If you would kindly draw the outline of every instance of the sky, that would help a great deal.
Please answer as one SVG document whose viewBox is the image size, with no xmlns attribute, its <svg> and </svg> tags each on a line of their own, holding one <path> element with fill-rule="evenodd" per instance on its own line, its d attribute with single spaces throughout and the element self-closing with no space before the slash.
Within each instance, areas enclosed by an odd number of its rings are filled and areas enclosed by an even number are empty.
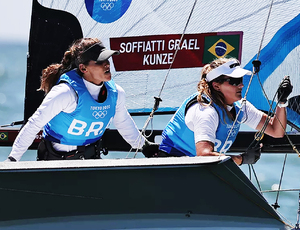
<svg viewBox="0 0 300 230">
<path fill-rule="evenodd" d="M 21 42 L 28 42 L 30 27 L 32 0 L 0 0 L 0 40 L 4 41 Z"/>
</svg>

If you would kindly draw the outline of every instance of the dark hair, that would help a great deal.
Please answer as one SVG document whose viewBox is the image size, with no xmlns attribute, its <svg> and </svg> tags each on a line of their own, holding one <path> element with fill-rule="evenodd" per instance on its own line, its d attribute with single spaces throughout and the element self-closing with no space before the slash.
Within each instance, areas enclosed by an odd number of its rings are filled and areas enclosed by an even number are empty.
<svg viewBox="0 0 300 230">
<path fill-rule="evenodd" d="M 44 91 L 46 95 L 57 82 L 60 76 L 64 73 L 73 69 L 77 67 L 76 65 L 83 64 L 88 64 L 86 63 L 82 63 L 81 61 L 79 57 L 84 51 L 96 43 L 98 43 L 101 41 L 97 38 L 83 38 L 75 41 L 64 54 L 64 55 L 60 64 L 58 63 L 49 65 L 49 66 L 42 71 L 41 82 L 40 88 L 37 90 L 41 90 Z M 77 61 L 77 63 L 74 62 Z"/>
</svg>

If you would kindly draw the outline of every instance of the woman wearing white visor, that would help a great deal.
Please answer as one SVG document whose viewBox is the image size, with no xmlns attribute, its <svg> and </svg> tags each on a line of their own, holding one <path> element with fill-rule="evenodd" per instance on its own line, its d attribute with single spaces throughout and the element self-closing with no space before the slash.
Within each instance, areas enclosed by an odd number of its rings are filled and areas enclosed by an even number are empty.
<svg viewBox="0 0 300 230">
<path fill-rule="evenodd" d="M 205 156 L 224 155 L 234 141 L 240 128 L 240 124 L 243 123 L 254 129 L 260 130 L 267 119 L 267 115 L 257 109 L 249 102 L 241 103 L 243 83 L 243 75 L 251 75 L 251 72 L 240 67 L 240 63 L 235 59 L 220 58 L 204 66 L 202 70 L 200 82 L 198 84 L 198 92 L 186 99 L 165 128 L 162 135 L 163 138 L 159 148 L 159 156 Z M 287 98 L 292 90 L 292 86 L 287 76 L 280 85 L 278 91 L 278 106 L 276 110 L 276 115 L 280 122 L 276 118 L 272 118 L 268 124 L 265 133 L 276 138 L 283 137 L 286 126 L 286 114 Z M 232 156 L 232 158 L 238 165 L 245 164 L 253 164 L 260 158 L 260 147 L 254 148 L 238 156 Z"/>
</svg>

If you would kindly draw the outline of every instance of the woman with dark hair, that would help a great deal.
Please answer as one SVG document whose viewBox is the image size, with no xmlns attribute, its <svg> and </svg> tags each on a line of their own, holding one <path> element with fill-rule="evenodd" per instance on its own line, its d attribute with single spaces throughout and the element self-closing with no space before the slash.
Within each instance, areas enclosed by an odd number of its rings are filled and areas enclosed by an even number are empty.
<svg viewBox="0 0 300 230">
<path fill-rule="evenodd" d="M 111 79 L 110 65 L 109 58 L 113 55 L 119 54 L 118 51 L 106 49 L 100 40 L 96 38 L 84 38 L 75 41 L 65 53 L 63 58 L 60 64 L 52 64 L 42 71 L 41 83 L 40 90 L 45 91 L 46 95 L 42 103 L 36 111 L 29 119 L 25 126 L 21 130 L 14 143 L 10 154 L 6 161 L 19 161 L 24 153 L 32 143 L 37 133 L 43 128 L 43 138 L 38 149 L 38 160 L 81 159 L 95 159 L 100 158 L 100 139 L 106 129 L 112 121 L 124 139 L 134 148 L 141 149 L 145 141 L 128 112 L 125 106 L 125 91 Z"/>
<path fill-rule="evenodd" d="M 240 124 L 244 123 L 254 129 L 259 130 L 262 128 L 268 116 L 257 109 L 249 102 L 242 103 L 243 76 L 251 73 L 251 72 L 241 68 L 238 60 L 232 59 L 220 58 L 204 66 L 202 70 L 200 82 L 198 84 L 198 92 L 186 99 L 169 122 L 163 132 L 162 137 L 162 142 L 159 147 L 159 156 L 215 156 L 224 155 L 230 147 L 234 141 L 240 128 Z M 273 137 L 278 138 L 283 137 L 287 122 L 286 115 L 287 98 L 292 91 L 292 87 L 289 77 L 285 77 L 278 90 L 278 105 L 276 109 L 276 117 L 271 118 L 264 132 Z M 231 156 L 234 161 L 239 165 L 244 164 L 254 164 L 260 157 L 260 147 L 259 145 L 238 156 Z"/>
</svg>

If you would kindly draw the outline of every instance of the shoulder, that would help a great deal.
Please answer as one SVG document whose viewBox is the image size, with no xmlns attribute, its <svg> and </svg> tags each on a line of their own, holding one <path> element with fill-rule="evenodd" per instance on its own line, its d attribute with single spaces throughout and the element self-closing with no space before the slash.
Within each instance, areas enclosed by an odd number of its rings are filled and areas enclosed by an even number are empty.
<svg viewBox="0 0 300 230">
<path fill-rule="evenodd" d="M 242 103 L 242 101 L 238 101 L 241 103 L 242 109 L 244 111 L 258 113 L 262 112 L 255 107 L 252 103 L 246 100 L 245 103 Z"/>
<path fill-rule="evenodd" d="M 115 83 L 117 91 L 117 108 L 125 106 L 126 100 L 126 94 L 123 88 L 117 84 Z"/>
<path fill-rule="evenodd" d="M 219 119 L 217 111 L 210 105 L 206 106 L 200 104 L 200 103 L 196 103 L 190 107 L 187 112 L 185 120 L 186 124 L 191 123 L 200 123 L 215 122 Z"/>
<path fill-rule="evenodd" d="M 53 115 L 52 117 L 62 111 L 67 112 L 72 112 L 75 108 L 77 104 L 77 96 L 74 90 L 69 85 L 65 83 L 60 83 L 62 84 L 55 85 L 49 92 L 44 99 L 40 107 L 39 106 L 39 110 L 47 111 L 47 113 L 51 113 Z"/>
<path fill-rule="evenodd" d="M 75 92 L 71 85 L 67 83 L 63 83 L 63 82 L 61 83 L 56 85 L 52 87 L 49 93 L 54 94 L 61 94 L 59 95 L 68 94 L 74 94 Z"/>
<path fill-rule="evenodd" d="M 59 84 L 52 87 L 52 88 L 46 96 L 46 98 L 53 99 L 55 99 L 54 98 L 58 100 L 65 99 L 71 100 L 76 98 L 77 97 L 76 93 L 72 87 L 67 83 L 61 83 Z"/>
<path fill-rule="evenodd" d="M 207 106 L 204 106 L 199 103 L 197 103 L 190 108 L 185 119 L 185 122 L 187 126 L 190 130 L 194 132 L 195 138 L 195 144 L 196 142 L 205 140 L 206 141 L 214 142 L 215 137 L 215 133 L 219 124 L 219 116 L 216 110 L 211 105 Z"/>
<path fill-rule="evenodd" d="M 255 129 L 260 121 L 264 113 L 263 112 L 259 110 L 253 105 L 248 101 L 245 101 L 247 102 L 242 104 L 242 109 L 244 112 L 243 120 L 242 122 L 246 124 L 252 128 Z"/>
<path fill-rule="evenodd" d="M 115 83 L 118 95 L 118 97 L 126 97 L 126 94 L 124 89 L 119 85 Z"/>
<path fill-rule="evenodd" d="M 116 88 L 118 92 L 120 92 L 125 93 L 124 89 L 119 85 L 115 83 Z"/>
<path fill-rule="evenodd" d="M 190 107 L 187 112 L 187 114 L 193 115 L 192 114 L 200 116 L 213 116 L 218 115 L 217 111 L 216 110 L 213 106 L 209 105 L 201 105 L 200 103 L 196 103 Z"/>
</svg>

